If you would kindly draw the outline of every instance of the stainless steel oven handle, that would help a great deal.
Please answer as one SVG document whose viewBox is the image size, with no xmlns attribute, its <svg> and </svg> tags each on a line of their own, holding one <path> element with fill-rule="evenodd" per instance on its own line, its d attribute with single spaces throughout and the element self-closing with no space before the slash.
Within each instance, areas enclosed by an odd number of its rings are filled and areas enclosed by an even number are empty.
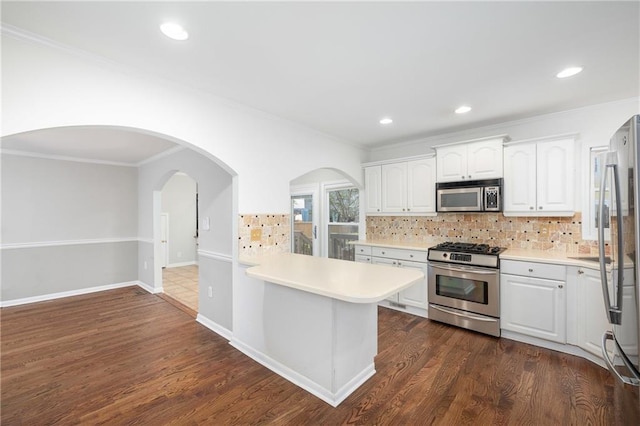
<svg viewBox="0 0 640 426">
<path fill-rule="evenodd" d="M 482 317 L 484 316 L 479 316 L 468 313 L 463 314 L 456 311 L 432 304 L 428 305 L 432 308 L 440 311 L 446 313 L 465 318 L 488 322 L 495 322 L 497 319 Z"/>
<path fill-rule="evenodd" d="M 449 270 L 458 272 L 471 273 L 485 275 L 497 275 L 497 270 L 493 270 L 489 271 L 481 269 L 478 269 L 470 267 L 458 267 L 450 265 L 443 265 L 439 264 L 437 265 L 430 263 L 431 267 L 438 269 Z"/>
</svg>

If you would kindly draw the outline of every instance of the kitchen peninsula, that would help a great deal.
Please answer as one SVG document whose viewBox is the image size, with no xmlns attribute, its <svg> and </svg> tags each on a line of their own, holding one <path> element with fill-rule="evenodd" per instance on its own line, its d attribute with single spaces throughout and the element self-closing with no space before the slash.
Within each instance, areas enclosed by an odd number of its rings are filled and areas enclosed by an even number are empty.
<svg viewBox="0 0 640 426">
<path fill-rule="evenodd" d="M 375 373 L 374 358 L 377 353 L 377 302 L 424 279 L 424 273 L 415 269 L 400 270 L 390 267 L 287 253 L 264 256 L 252 261 L 255 265 L 246 269 L 246 275 L 254 280 L 246 283 L 253 288 L 243 292 L 243 297 L 251 299 L 245 303 L 255 308 L 237 322 L 253 325 L 234 335 L 231 344 L 261 364 L 332 405 L 336 406 Z"/>
</svg>

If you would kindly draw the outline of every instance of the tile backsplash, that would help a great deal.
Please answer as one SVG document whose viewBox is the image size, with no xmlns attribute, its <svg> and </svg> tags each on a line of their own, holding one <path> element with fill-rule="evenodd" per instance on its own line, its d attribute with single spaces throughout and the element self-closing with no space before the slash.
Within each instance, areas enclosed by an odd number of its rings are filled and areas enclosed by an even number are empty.
<svg viewBox="0 0 640 426">
<path fill-rule="evenodd" d="M 269 253 L 281 253 L 290 251 L 290 235 L 291 231 L 289 214 L 243 214 L 239 216 L 238 227 L 238 240 L 239 248 L 238 252 L 240 257 L 249 257 Z M 251 232 L 259 229 L 260 239 L 252 241 Z"/>
<path fill-rule="evenodd" d="M 484 243 L 494 246 L 596 255 L 598 251 L 597 242 L 581 240 L 581 213 L 577 213 L 572 217 L 506 217 L 499 213 L 474 214 L 443 214 L 436 216 L 368 216 L 366 222 L 366 234 L 368 240 L 408 241 L 427 244 L 435 242 L 452 241 Z"/>
</svg>

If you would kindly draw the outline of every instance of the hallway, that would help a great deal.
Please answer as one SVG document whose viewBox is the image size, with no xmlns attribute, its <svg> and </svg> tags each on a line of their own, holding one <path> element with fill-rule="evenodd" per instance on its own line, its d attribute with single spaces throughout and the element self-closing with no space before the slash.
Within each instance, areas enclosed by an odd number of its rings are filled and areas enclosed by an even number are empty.
<svg viewBox="0 0 640 426">
<path fill-rule="evenodd" d="M 163 268 L 162 273 L 164 294 L 179 302 L 197 313 L 198 309 L 198 265 L 190 265 L 181 267 Z"/>
</svg>

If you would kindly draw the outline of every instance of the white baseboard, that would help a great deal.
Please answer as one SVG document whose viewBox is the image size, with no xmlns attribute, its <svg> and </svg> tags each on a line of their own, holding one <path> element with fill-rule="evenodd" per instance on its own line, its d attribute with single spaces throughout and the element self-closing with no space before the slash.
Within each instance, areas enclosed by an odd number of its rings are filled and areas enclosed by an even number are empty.
<svg viewBox="0 0 640 426">
<path fill-rule="evenodd" d="M 212 331 L 228 340 L 232 340 L 233 332 L 221 326 L 201 314 L 197 314 L 196 321 Z"/>
<path fill-rule="evenodd" d="M 334 393 L 288 367 L 267 355 L 251 347 L 236 339 L 232 339 L 230 344 L 249 357 L 292 383 L 317 397 L 335 408 L 356 389 L 361 386 L 364 382 L 374 375 L 376 371 L 373 363 L 368 366 L 340 389 Z"/>
<path fill-rule="evenodd" d="M 143 282 L 139 281 L 138 280 L 137 285 L 146 291 L 152 294 L 154 294 L 163 293 L 164 291 L 162 286 L 157 288 Z"/>
<path fill-rule="evenodd" d="M 586 359 L 599 366 L 606 369 L 607 367 L 603 359 L 598 357 L 587 351 L 586 351 L 579 347 L 571 344 L 564 344 L 553 342 L 530 336 L 523 335 L 519 333 L 508 331 L 510 330 L 501 330 L 501 338 L 504 338 L 541 347 L 576 356 Z"/>
<path fill-rule="evenodd" d="M 169 264 L 165 267 L 168 268 L 181 267 L 186 266 L 197 265 L 197 262 L 195 261 L 190 261 L 186 262 L 182 262 Z"/>
<path fill-rule="evenodd" d="M 2 301 L 0 301 L 0 307 L 6 307 L 15 306 L 51 300 L 68 297 L 103 291 L 126 287 L 140 285 L 141 283 L 137 281 L 133 281 L 129 282 L 126 282 L 106 285 L 68 291 L 48 294 L 24 298 Z"/>
</svg>

